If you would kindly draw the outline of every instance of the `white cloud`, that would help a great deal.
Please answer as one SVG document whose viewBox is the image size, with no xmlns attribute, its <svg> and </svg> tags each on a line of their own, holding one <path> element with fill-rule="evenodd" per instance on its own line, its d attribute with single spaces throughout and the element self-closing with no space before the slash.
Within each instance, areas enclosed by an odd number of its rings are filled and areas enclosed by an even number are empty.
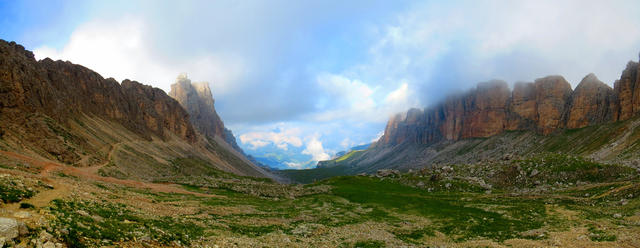
<svg viewBox="0 0 640 248">
<path fill-rule="evenodd" d="M 347 149 L 353 146 L 353 141 L 351 141 L 351 139 L 347 137 L 348 138 L 345 138 L 341 141 L 340 146 L 341 144 L 342 148 Z"/>
<path fill-rule="evenodd" d="M 353 68 L 359 77 L 369 74 L 373 77 L 408 81 L 410 89 L 415 84 L 426 85 L 429 90 L 464 88 L 469 87 L 478 82 L 498 78 L 512 82 L 522 80 L 531 81 L 536 78 L 552 74 L 561 74 L 575 86 L 583 76 L 593 71 L 609 85 L 617 78 L 629 59 L 635 59 L 640 45 L 640 34 L 637 1 L 565 1 L 537 0 L 533 1 L 480 1 L 460 3 L 425 2 L 417 3 L 408 11 L 398 14 L 395 21 L 376 28 L 377 39 L 370 48 L 371 59 Z M 442 81 L 432 81 L 448 74 L 465 74 L 445 76 Z"/>
<path fill-rule="evenodd" d="M 302 151 L 302 155 L 303 154 L 311 155 L 313 161 L 320 161 L 327 160 L 331 158 L 329 154 L 325 152 L 321 141 L 319 141 L 317 137 L 311 137 L 307 143 L 306 146 L 305 150 Z"/>
<path fill-rule="evenodd" d="M 289 146 L 300 147 L 303 145 L 302 139 L 298 137 L 301 133 L 301 130 L 298 128 L 291 128 L 287 129 L 281 129 L 276 132 L 251 132 L 245 133 L 239 136 L 240 141 L 244 144 L 249 144 L 251 149 L 256 149 L 265 146 L 269 144 L 273 144 L 280 149 L 287 150 Z"/>
<path fill-rule="evenodd" d="M 306 169 L 304 163 L 292 162 L 285 162 L 285 165 L 291 169 Z"/>
<path fill-rule="evenodd" d="M 84 66 L 96 71 L 104 77 L 112 77 L 119 81 L 126 79 L 135 80 L 145 84 L 150 84 L 168 91 L 173 80 L 179 73 L 188 72 L 192 77 L 206 80 L 214 83 L 210 86 L 216 94 L 223 94 L 234 89 L 234 83 L 246 70 L 241 59 L 237 57 L 223 54 L 204 54 L 184 60 L 163 58 L 158 51 L 153 50 L 154 41 L 149 39 L 149 26 L 141 19 L 133 17 L 126 17 L 119 20 L 95 20 L 79 26 L 71 35 L 68 42 L 59 50 L 44 46 L 34 49 L 35 58 L 42 59 L 48 57 L 54 59 L 67 60 Z"/>
<path fill-rule="evenodd" d="M 356 79 L 351 79 L 344 75 L 330 74 L 326 73 L 318 76 L 317 82 L 321 87 L 331 98 L 332 106 L 324 108 L 326 109 L 318 113 L 314 113 L 310 118 L 311 120 L 324 122 L 340 120 L 347 120 L 354 123 L 363 122 L 384 122 L 391 115 L 397 112 L 406 110 L 411 107 L 418 106 L 419 102 L 411 92 L 407 83 L 403 82 L 396 88 L 388 92 L 383 91 L 381 87 L 372 87 Z"/>
</svg>

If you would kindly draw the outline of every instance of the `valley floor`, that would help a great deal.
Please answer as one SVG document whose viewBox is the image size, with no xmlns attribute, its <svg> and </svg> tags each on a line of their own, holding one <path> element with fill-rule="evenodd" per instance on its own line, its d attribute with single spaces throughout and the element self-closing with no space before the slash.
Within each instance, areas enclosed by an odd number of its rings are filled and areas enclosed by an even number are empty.
<svg viewBox="0 0 640 248">
<path fill-rule="evenodd" d="M 548 172 L 526 159 L 492 167 L 509 169 L 512 163 L 520 163 L 514 175 L 524 180 L 502 184 L 489 180 L 503 173 L 498 169 L 479 179 L 468 177 L 468 172 L 476 176 L 478 167 L 468 166 L 469 170 L 449 166 L 407 173 L 390 173 L 379 175 L 337 177 L 307 185 L 284 185 L 266 180 L 231 176 L 179 179 L 180 184 L 143 182 L 99 176 L 94 168 L 79 168 L 3 153 L 3 161 L 16 161 L 0 165 L 0 203 L 0 220 L 17 220 L 15 239 L 0 240 L 5 246 L 30 247 L 177 247 L 182 246 L 205 247 L 541 247 L 640 247 L 640 185 L 636 171 L 556 157 L 543 158 L 553 173 L 560 175 L 569 170 L 579 174 L 584 172 L 582 181 L 562 176 L 555 178 L 547 175 L 549 182 L 527 183 Z M 615 177 L 608 177 L 610 170 L 617 171 Z M 553 162 L 564 161 L 562 169 Z M 539 168 L 533 174 L 529 165 Z"/>
</svg>

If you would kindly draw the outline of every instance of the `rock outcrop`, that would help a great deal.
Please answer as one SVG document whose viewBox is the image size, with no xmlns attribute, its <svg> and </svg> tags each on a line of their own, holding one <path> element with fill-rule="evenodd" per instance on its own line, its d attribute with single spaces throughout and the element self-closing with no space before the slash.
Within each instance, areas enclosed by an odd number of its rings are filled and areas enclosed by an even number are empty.
<svg viewBox="0 0 640 248">
<path fill-rule="evenodd" d="M 613 120 L 613 111 L 614 93 L 612 88 L 602 82 L 593 74 L 590 74 L 585 77 L 576 88 L 573 95 L 566 127 L 570 129 L 579 128 L 607 122 Z"/>
<path fill-rule="evenodd" d="M 99 74 L 82 66 L 66 62 L 47 59 L 36 61 L 32 53 L 14 42 L 9 43 L 0 40 L 0 112 L 4 115 L 17 116 L 35 112 L 44 114 L 61 123 L 66 123 L 71 119 L 82 114 L 101 116 L 115 121 L 144 137 L 151 139 L 151 134 L 162 138 L 166 136 L 165 131 L 169 131 L 189 142 L 195 142 L 196 138 L 194 130 L 189 121 L 187 112 L 174 100 L 161 90 L 132 81 L 125 80 L 121 85 L 112 78 L 106 79 L 102 78 Z"/>
<path fill-rule="evenodd" d="M 204 82 L 198 83 L 192 83 L 185 74 L 181 74 L 177 78 L 175 83 L 171 85 L 171 89 L 169 95 L 180 103 L 187 111 L 194 126 L 203 134 L 210 137 L 224 137 L 224 125 L 217 113 L 214 106 L 214 100 L 210 89 L 208 83 Z"/>
<path fill-rule="evenodd" d="M 190 116 L 190 120 L 199 132 L 211 138 L 220 137 L 234 149 L 239 152 L 243 153 L 242 149 L 237 144 L 236 139 L 231 131 L 225 127 L 223 122 L 215 110 L 215 101 L 212 95 L 212 92 L 207 82 L 193 82 L 187 78 L 186 74 L 180 74 L 177 78 L 175 83 L 171 85 L 171 89 L 168 95 L 176 100 L 186 109 Z"/>
<path fill-rule="evenodd" d="M 0 150 L 9 151 L 30 157 L 42 158 L 76 166 L 88 166 L 107 163 L 114 164 L 102 172 L 107 175 L 125 176 L 129 178 L 148 180 L 178 176 L 188 176 L 216 169 L 240 175 L 261 177 L 270 176 L 231 148 L 235 143 L 228 142 L 232 146 L 205 138 L 197 132 L 192 121 L 188 112 L 180 103 L 159 89 L 129 80 L 119 83 L 112 78 L 105 78 L 90 69 L 69 62 L 55 61 L 48 58 L 36 62 L 32 52 L 15 43 L 0 40 Z M 202 104 L 202 115 L 196 116 L 217 123 L 211 130 L 203 128 L 202 133 L 210 131 L 222 140 L 233 136 L 224 127 L 214 109 L 210 90 L 197 88 L 196 92 L 208 93 L 197 101 Z M 175 165 L 182 160 L 199 161 L 197 167 L 190 163 L 177 169 Z"/>
<path fill-rule="evenodd" d="M 461 139 L 489 137 L 506 131 L 529 130 L 547 136 L 557 130 L 578 128 L 615 121 L 626 120 L 636 116 L 640 109 L 640 65 L 636 62 L 629 62 L 620 79 L 616 81 L 613 89 L 599 80 L 594 74 L 587 75 L 573 91 L 570 84 L 561 76 L 549 76 L 537 79 L 532 83 L 517 82 L 511 92 L 505 82 L 496 80 L 480 84 L 475 88 L 463 94 L 451 95 L 439 104 L 423 110 L 411 109 L 406 113 L 393 116 L 389 121 L 382 136 L 375 146 L 392 146 L 405 143 L 430 144 L 444 140 L 456 141 Z"/>
<path fill-rule="evenodd" d="M 462 116 L 462 123 L 464 124 L 459 137 L 463 138 L 478 137 L 488 137 L 500 133 L 505 129 L 507 122 L 506 114 L 507 102 L 510 96 L 510 91 L 506 82 L 502 81 L 492 81 L 490 82 L 480 83 L 475 90 L 467 96 L 464 102 L 465 106 L 465 112 Z"/>
<path fill-rule="evenodd" d="M 614 87 L 615 95 L 617 99 L 615 110 L 614 119 L 621 120 L 629 119 L 639 111 L 640 111 L 640 75 L 638 72 L 640 69 L 640 64 L 636 62 L 630 61 L 627 65 L 626 69 L 624 70 L 620 79 L 615 82 Z"/>
<path fill-rule="evenodd" d="M 572 91 L 571 86 L 562 76 L 549 76 L 540 79 L 536 79 L 534 83 L 536 95 L 536 103 L 537 115 L 535 120 L 537 131 L 546 135 L 559 128 L 564 128 L 564 123 L 565 113 L 571 98 Z"/>
</svg>

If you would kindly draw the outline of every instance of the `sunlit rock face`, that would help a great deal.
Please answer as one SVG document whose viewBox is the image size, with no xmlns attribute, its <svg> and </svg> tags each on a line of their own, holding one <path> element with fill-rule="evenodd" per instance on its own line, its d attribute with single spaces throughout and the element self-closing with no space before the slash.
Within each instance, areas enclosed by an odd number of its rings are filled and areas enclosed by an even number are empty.
<svg viewBox="0 0 640 248">
<path fill-rule="evenodd" d="M 615 121 L 626 120 L 635 116 L 640 110 L 640 73 L 640 65 L 636 62 L 629 62 L 620 79 L 616 81 L 613 89 L 599 80 L 593 73 L 585 76 L 574 91 L 569 83 L 561 76 L 549 76 L 537 79 L 533 83 L 521 82 L 514 84 L 512 91 L 505 82 L 497 80 L 481 83 L 475 88 L 463 94 L 452 95 L 434 106 L 423 110 L 412 109 L 405 113 L 396 115 L 389 120 L 384 134 L 374 146 L 398 145 L 404 143 L 429 144 L 444 140 L 457 140 L 471 138 L 489 137 L 506 131 L 525 130 L 533 131 L 543 135 L 549 135 L 558 130 L 578 128 Z"/>
<path fill-rule="evenodd" d="M 162 90 L 141 84 L 135 81 L 125 80 L 120 84 L 112 78 L 105 79 L 97 73 L 83 66 L 61 61 L 54 61 L 48 58 L 36 62 L 32 52 L 26 50 L 21 45 L 0 40 L 0 99 L 0 111 L 3 117 L 10 118 L 9 123 L 17 123 L 26 117 L 27 113 L 42 113 L 61 123 L 65 123 L 82 115 L 87 115 L 104 117 L 119 123 L 133 132 L 149 139 L 154 135 L 161 137 L 166 137 L 168 131 L 187 141 L 196 142 L 196 134 L 189 121 L 187 112 L 173 99 Z"/>
</svg>

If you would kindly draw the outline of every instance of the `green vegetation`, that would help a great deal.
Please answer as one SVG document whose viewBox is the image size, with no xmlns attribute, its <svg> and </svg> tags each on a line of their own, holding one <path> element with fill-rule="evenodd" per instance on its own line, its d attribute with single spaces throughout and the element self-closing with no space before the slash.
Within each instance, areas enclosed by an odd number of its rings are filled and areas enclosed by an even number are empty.
<svg viewBox="0 0 640 248">
<path fill-rule="evenodd" d="M 605 241 L 616 241 L 617 238 L 616 235 L 610 234 L 607 231 L 595 228 L 594 226 L 590 226 L 589 229 L 590 234 L 589 236 L 592 241 L 602 242 Z"/>
<path fill-rule="evenodd" d="M 340 162 L 345 160 L 355 155 L 356 154 L 362 153 L 365 150 L 353 150 L 335 160 L 336 162 Z"/>
<path fill-rule="evenodd" d="M 36 192 L 25 189 L 20 189 L 12 187 L 5 185 L 0 185 L 0 199 L 5 203 L 19 202 L 20 201 L 31 197 L 36 194 L 34 193 Z"/>
<path fill-rule="evenodd" d="M 107 245 L 122 241 L 144 238 L 155 240 L 163 244 L 168 244 L 176 242 L 189 245 L 192 239 L 203 235 L 204 227 L 195 224 L 191 221 L 173 218 L 168 216 L 156 218 L 148 217 L 141 213 L 136 213 L 123 204 L 101 203 L 86 201 L 70 201 L 54 200 L 50 210 L 57 218 L 53 225 L 60 230 L 66 230 L 62 237 L 70 247 L 81 247 L 100 242 Z M 104 243 L 105 239 L 108 243 Z"/>
<path fill-rule="evenodd" d="M 375 240 L 371 240 L 367 241 L 361 241 L 357 242 L 352 246 L 355 248 L 380 248 L 385 247 L 385 246 L 384 242 Z"/>
<path fill-rule="evenodd" d="M 337 176 L 342 176 L 352 174 L 346 169 L 342 166 L 337 166 L 333 167 L 328 167 L 318 168 L 303 170 L 281 170 L 277 172 L 292 180 L 296 182 L 306 184 Z"/>
<path fill-rule="evenodd" d="M 35 208 L 35 206 L 29 203 L 23 203 L 25 202 L 21 203 L 20 204 L 20 208 L 23 209 L 31 209 Z"/>
<path fill-rule="evenodd" d="M 11 203 L 16 202 L 33 197 L 37 193 L 36 190 L 31 187 L 24 185 L 24 180 L 20 178 L 7 175 L 3 175 L 0 178 L 0 200 L 5 203 Z"/>
<path fill-rule="evenodd" d="M 334 179 L 330 179 L 328 183 L 334 186 L 333 193 L 350 201 L 402 213 L 421 215 L 430 219 L 434 220 L 436 230 L 461 240 L 479 237 L 485 237 L 499 241 L 520 236 L 517 234 L 527 230 L 540 228 L 543 224 L 546 215 L 543 201 L 526 201 L 522 200 L 514 201 L 503 198 L 471 199 L 464 201 L 466 195 L 462 193 L 431 193 L 407 186 L 385 180 L 381 181 L 375 178 L 361 177 L 340 177 Z M 478 204 L 499 206 L 502 211 L 508 213 L 509 218 L 503 214 L 485 210 L 479 207 L 472 207 L 471 204 Z"/>
<path fill-rule="evenodd" d="M 426 236 L 435 236 L 435 232 L 433 229 L 429 228 L 423 228 L 421 229 L 414 230 L 408 231 L 397 231 L 393 232 L 395 236 L 399 239 L 412 244 L 420 244 L 420 239 Z"/>
</svg>

